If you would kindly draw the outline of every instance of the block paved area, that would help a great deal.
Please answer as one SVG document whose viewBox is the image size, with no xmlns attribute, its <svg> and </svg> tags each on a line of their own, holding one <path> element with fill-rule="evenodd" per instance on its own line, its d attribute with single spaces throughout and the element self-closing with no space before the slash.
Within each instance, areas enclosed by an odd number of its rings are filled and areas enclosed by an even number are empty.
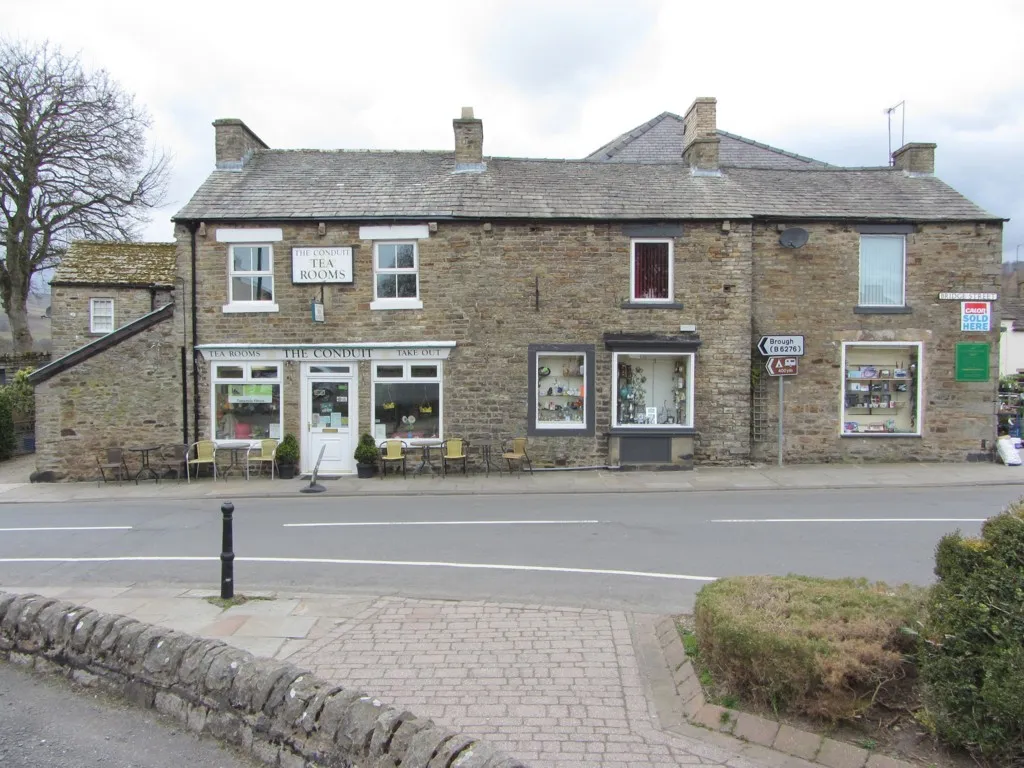
<svg viewBox="0 0 1024 768">
<path fill-rule="evenodd" d="M 538 768 L 666 768 L 683 765 L 728 765 L 732 768 L 756 768 L 756 764 L 718 747 L 658 730 L 653 708 L 647 698 L 626 615 L 617 611 L 553 608 L 468 601 L 460 602 L 383 597 L 289 656 L 290 661 L 328 679 L 355 685 L 385 700 L 473 736 L 482 737 Z"/>
</svg>

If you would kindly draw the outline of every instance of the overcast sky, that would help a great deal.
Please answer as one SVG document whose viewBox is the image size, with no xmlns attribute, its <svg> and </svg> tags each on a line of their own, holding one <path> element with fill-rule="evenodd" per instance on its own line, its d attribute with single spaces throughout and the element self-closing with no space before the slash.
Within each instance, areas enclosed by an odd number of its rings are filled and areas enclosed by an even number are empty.
<svg viewBox="0 0 1024 768">
<path fill-rule="evenodd" d="M 89 68 L 104 68 L 151 113 L 153 145 L 174 155 L 168 205 L 156 211 L 144 235 L 149 240 L 170 240 L 173 216 L 213 168 L 213 119 L 239 117 L 273 148 L 447 149 L 453 146 L 451 120 L 470 104 L 485 124 L 485 155 L 580 158 L 621 133 L 665 111 L 682 114 L 696 96 L 717 96 L 719 128 L 837 165 L 886 165 L 889 139 L 885 109 L 905 101 L 905 140 L 937 143 L 936 174 L 991 213 L 1011 219 L 1004 232 L 1004 258 L 1012 260 L 1024 238 L 1024 3 L 1019 0 L 834 2 L 787 0 L 698 4 L 671 0 L 517 0 L 350 2 L 185 0 L 157 3 L 62 0 L 6 0 L 3 12 L 4 35 L 30 43 L 52 42 L 81 57 Z M 899 147 L 904 116 L 898 109 L 892 117 L 892 148 Z"/>
</svg>

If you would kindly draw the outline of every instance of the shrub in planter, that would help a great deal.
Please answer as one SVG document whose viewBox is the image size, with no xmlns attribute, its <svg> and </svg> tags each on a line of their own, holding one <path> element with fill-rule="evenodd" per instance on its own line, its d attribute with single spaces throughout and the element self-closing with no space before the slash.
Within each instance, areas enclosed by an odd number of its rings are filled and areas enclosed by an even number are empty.
<svg viewBox="0 0 1024 768">
<path fill-rule="evenodd" d="M 365 478 L 372 477 L 376 469 L 379 456 L 379 451 L 372 436 L 368 433 L 363 433 L 355 450 L 354 457 L 357 463 L 357 473 L 358 477 Z"/>
<path fill-rule="evenodd" d="M 281 479 L 290 479 L 294 478 L 299 458 L 299 446 L 295 435 L 288 432 L 277 448 L 276 458 Z"/>
<path fill-rule="evenodd" d="M 927 715 L 923 719 L 942 739 L 969 750 L 988 764 L 1003 766 L 1024 764 L 1024 499 L 983 524 L 981 538 L 965 538 L 959 532 L 945 536 L 937 545 L 935 574 L 939 577 L 930 597 L 920 659 Z"/>
<path fill-rule="evenodd" d="M 700 658 L 724 692 L 761 706 L 833 722 L 855 716 L 875 701 L 884 701 L 896 695 L 909 670 L 905 652 L 911 650 L 915 642 L 903 629 L 920 618 L 926 590 L 908 586 L 893 588 L 864 580 L 846 579 L 835 580 L 797 576 L 776 577 L 758 576 L 727 578 L 704 586 L 698 594 L 695 609 L 696 632 Z"/>
</svg>

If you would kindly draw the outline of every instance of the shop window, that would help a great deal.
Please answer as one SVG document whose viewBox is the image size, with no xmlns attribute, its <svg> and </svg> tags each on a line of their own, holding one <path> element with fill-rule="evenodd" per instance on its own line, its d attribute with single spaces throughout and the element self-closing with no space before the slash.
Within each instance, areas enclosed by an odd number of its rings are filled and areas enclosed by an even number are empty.
<svg viewBox="0 0 1024 768">
<path fill-rule="evenodd" d="M 104 334 L 112 332 L 115 328 L 114 321 L 114 298 L 92 298 L 90 301 L 90 333 Z"/>
<path fill-rule="evenodd" d="M 860 242 L 859 295 L 858 304 L 862 306 L 871 306 L 878 307 L 895 306 L 902 307 L 905 303 L 905 235 L 861 235 Z"/>
<path fill-rule="evenodd" d="M 373 364 L 373 393 L 374 437 L 377 441 L 394 438 L 414 443 L 419 440 L 438 439 L 442 438 L 442 391 L 441 368 L 440 364 Z"/>
<path fill-rule="evenodd" d="M 694 369 L 694 353 L 660 353 L 615 353 L 613 361 L 615 375 L 614 388 L 615 405 L 613 426 L 620 426 L 655 429 L 669 427 L 693 427 L 693 409 L 692 396 Z"/>
<path fill-rule="evenodd" d="M 672 284 L 672 244 L 670 240 L 657 240 L 635 239 L 631 241 L 631 298 L 633 302 L 671 302 L 673 297 Z"/>
<path fill-rule="evenodd" d="M 373 308 L 377 309 L 398 308 L 422 308 L 422 303 L 419 299 L 418 266 L 417 244 L 413 242 L 374 242 L 374 272 L 375 288 Z"/>
<path fill-rule="evenodd" d="M 863 436 L 920 435 L 922 348 L 921 343 L 844 343 L 843 348 L 843 393 L 841 434 Z"/>
<path fill-rule="evenodd" d="M 247 363 L 228 365 L 219 364 L 213 366 L 212 398 L 213 434 L 215 440 L 256 439 L 269 438 L 278 439 L 282 437 L 281 390 L 281 364 Z"/>
<path fill-rule="evenodd" d="M 229 245 L 229 282 L 228 305 L 224 307 L 225 311 L 273 311 L 278 308 L 274 301 L 273 253 L 270 245 L 246 245 Z"/>
<path fill-rule="evenodd" d="M 587 407 L 588 390 L 586 356 L 581 353 L 547 352 L 537 352 L 535 359 L 537 378 L 537 392 L 534 417 L 536 429 L 579 430 L 587 427 Z"/>
</svg>

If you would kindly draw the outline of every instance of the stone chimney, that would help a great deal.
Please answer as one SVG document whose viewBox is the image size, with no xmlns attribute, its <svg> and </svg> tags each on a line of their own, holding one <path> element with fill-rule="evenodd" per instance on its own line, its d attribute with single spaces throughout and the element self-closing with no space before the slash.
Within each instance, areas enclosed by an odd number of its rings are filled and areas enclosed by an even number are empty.
<svg viewBox="0 0 1024 768">
<path fill-rule="evenodd" d="M 259 149 L 268 149 L 267 145 L 257 136 L 240 119 L 218 119 L 213 122 L 215 130 L 215 141 L 216 169 L 240 170 L 251 157 L 254 152 Z"/>
<path fill-rule="evenodd" d="M 483 133 L 482 120 L 474 118 L 473 107 L 463 107 L 461 117 L 453 121 L 455 140 L 455 153 L 456 171 L 481 171 L 485 169 L 482 152 L 483 140 Z"/>
<path fill-rule="evenodd" d="M 719 168 L 719 149 L 720 139 L 717 134 L 716 117 L 716 99 L 709 97 L 696 98 L 684 117 L 684 145 L 682 155 L 684 161 L 697 173 L 716 174 Z"/>
<path fill-rule="evenodd" d="M 936 144 L 932 143 L 908 143 L 893 153 L 892 160 L 894 167 L 912 174 L 934 175 L 934 163 Z"/>
</svg>

